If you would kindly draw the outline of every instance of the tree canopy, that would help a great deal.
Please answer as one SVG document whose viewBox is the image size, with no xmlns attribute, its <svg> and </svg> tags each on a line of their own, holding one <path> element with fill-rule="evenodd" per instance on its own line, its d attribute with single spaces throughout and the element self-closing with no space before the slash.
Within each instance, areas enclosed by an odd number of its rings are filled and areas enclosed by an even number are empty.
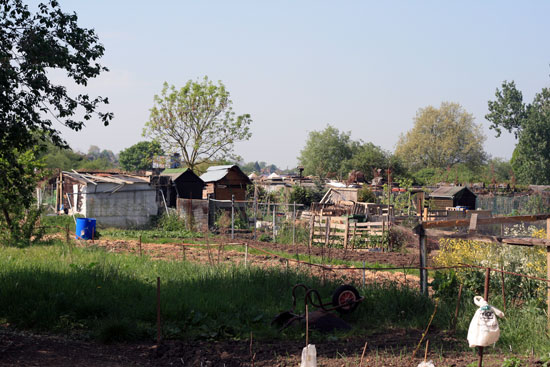
<svg viewBox="0 0 550 367">
<path fill-rule="evenodd" d="M 501 90 L 497 88 L 494 101 L 488 101 L 489 112 L 485 117 L 491 124 L 490 128 L 495 130 L 499 137 L 503 129 L 515 134 L 518 141 L 512 157 L 512 167 L 519 183 L 528 184 L 550 184 L 550 88 L 544 88 L 535 95 L 532 103 L 528 104 L 524 103 L 522 93 L 516 87 L 515 83 L 504 81 Z"/>
<path fill-rule="evenodd" d="M 150 142 L 146 141 L 141 141 L 121 151 L 119 155 L 119 163 L 122 169 L 129 171 L 146 170 L 152 168 L 153 157 L 157 155 L 162 155 L 163 151 L 159 143 L 155 141 Z"/>
<path fill-rule="evenodd" d="M 251 135 L 249 127 L 252 120 L 249 114 L 236 116 L 232 109 L 232 103 L 229 93 L 222 82 L 215 84 L 206 77 L 201 81 L 194 81 L 190 80 L 179 90 L 165 82 L 160 95 L 155 95 L 153 107 L 150 111 L 150 119 L 146 124 L 143 131 L 143 135 L 159 142 L 167 152 L 179 151 L 185 164 L 192 170 L 201 163 L 229 158 L 233 151 L 235 142 L 249 139 Z"/>
<path fill-rule="evenodd" d="M 480 125 L 474 122 L 474 117 L 463 108 L 459 103 L 442 102 L 439 108 L 431 106 L 419 109 L 414 120 L 413 128 L 400 136 L 395 153 L 410 169 L 435 168 L 444 168 L 459 164 L 464 164 L 469 167 L 475 167 L 484 163 L 486 159 L 486 154 L 483 148 L 485 138 Z"/>
<path fill-rule="evenodd" d="M 352 157 L 356 143 L 351 140 L 350 136 L 350 132 L 340 132 L 336 127 L 329 125 L 322 131 L 310 131 L 305 146 L 301 151 L 298 159 L 300 163 L 304 168 L 304 175 L 314 175 L 322 177 L 333 176 L 345 174 L 344 170 L 343 163 Z"/>
<path fill-rule="evenodd" d="M 30 206 L 29 198 L 36 185 L 37 174 L 28 174 L 36 169 L 37 147 L 47 139 L 57 146 L 67 146 L 54 124 L 58 123 L 79 131 L 86 121 L 96 117 L 106 125 L 113 119 L 112 113 L 99 111 L 101 106 L 108 103 L 107 98 L 80 93 L 70 94 L 65 85 L 55 83 L 50 78 L 52 70 L 67 78 L 66 82 L 73 82 L 78 89 L 83 89 L 90 79 L 107 70 L 96 61 L 104 55 L 104 49 L 93 30 L 79 27 L 76 14 L 67 14 L 61 10 L 57 1 L 53 0 L 46 4 L 38 4 L 37 11 L 33 13 L 21 0 L 5 0 L 0 3 L 0 164 L 3 178 L 0 182 L 0 209 L 2 213 L 0 227 L 7 225 L 8 231 L 15 234 L 15 224 L 20 223 L 20 213 Z M 75 118 L 76 113 L 83 118 Z"/>
</svg>

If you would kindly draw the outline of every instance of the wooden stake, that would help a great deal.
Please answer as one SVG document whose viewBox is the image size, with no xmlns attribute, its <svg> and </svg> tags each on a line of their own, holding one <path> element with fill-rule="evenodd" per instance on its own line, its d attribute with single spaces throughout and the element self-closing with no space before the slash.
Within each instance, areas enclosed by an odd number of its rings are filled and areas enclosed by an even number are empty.
<svg viewBox="0 0 550 367">
<path fill-rule="evenodd" d="M 462 282 L 459 286 L 459 288 L 455 312 L 453 323 L 453 332 L 456 331 L 456 326 L 459 310 L 460 303 L 461 299 L 461 295 L 463 287 L 463 286 Z"/>
<path fill-rule="evenodd" d="M 348 246 L 349 228 L 349 218 L 346 218 L 345 223 L 344 241 L 344 250 L 346 251 Z"/>
<path fill-rule="evenodd" d="M 70 237 L 69 230 L 69 225 L 66 225 L 66 243 L 69 244 Z"/>
<path fill-rule="evenodd" d="M 503 309 L 505 313 L 506 311 L 506 300 L 505 289 L 504 270 L 503 266 L 501 266 L 501 286 L 503 302 Z"/>
<path fill-rule="evenodd" d="M 359 367 L 362 367 L 363 365 L 363 361 L 366 350 L 368 343 L 369 342 L 365 342 L 365 343 L 362 354 Z"/>
<path fill-rule="evenodd" d="M 142 236 L 140 233 L 139 240 L 139 254 L 141 258 L 142 255 Z"/>
<path fill-rule="evenodd" d="M 249 244 L 245 243 L 245 267 L 247 267 L 248 261 L 248 245 Z M 287 262 L 288 264 L 288 261 Z"/>
<path fill-rule="evenodd" d="M 306 303 L 305 307 L 306 315 L 305 313 L 306 319 L 306 348 L 309 344 L 309 319 L 308 310 L 308 306 Z"/>
<path fill-rule="evenodd" d="M 157 277 L 157 347 L 160 346 L 161 340 L 161 319 L 160 298 L 160 277 Z"/>
<path fill-rule="evenodd" d="M 429 345 L 429 338 L 426 342 L 425 353 L 424 358 L 424 362 L 426 362 L 427 358 L 428 351 Z"/>
<path fill-rule="evenodd" d="M 310 249 L 312 245 L 314 235 L 315 225 L 315 215 L 312 215 L 310 218 L 310 229 L 308 245 L 308 252 L 310 252 Z"/>
</svg>

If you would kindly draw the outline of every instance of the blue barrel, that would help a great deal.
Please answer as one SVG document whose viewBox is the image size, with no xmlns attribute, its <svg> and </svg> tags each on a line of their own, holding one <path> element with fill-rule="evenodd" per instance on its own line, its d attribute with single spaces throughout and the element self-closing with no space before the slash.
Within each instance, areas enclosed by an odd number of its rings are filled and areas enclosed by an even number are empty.
<svg viewBox="0 0 550 367">
<path fill-rule="evenodd" d="M 92 239 L 96 228 L 96 219 L 92 218 L 76 218 L 76 229 L 75 233 L 76 235 L 75 239 L 81 239 L 88 240 Z"/>
</svg>

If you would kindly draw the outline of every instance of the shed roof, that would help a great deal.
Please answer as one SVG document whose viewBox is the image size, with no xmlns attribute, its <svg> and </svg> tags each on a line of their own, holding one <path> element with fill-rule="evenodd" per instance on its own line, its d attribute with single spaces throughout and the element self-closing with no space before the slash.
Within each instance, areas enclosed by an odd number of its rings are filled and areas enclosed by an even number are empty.
<svg viewBox="0 0 550 367">
<path fill-rule="evenodd" d="M 94 184 L 101 183 L 129 184 L 142 183 L 149 183 L 149 179 L 145 177 L 134 176 L 123 174 L 105 174 L 101 175 L 85 173 L 80 173 L 76 171 L 71 172 L 63 171 L 63 175 L 70 177 L 74 179 L 83 183 L 90 183 Z"/>
<path fill-rule="evenodd" d="M 188 168 L 168 168 L 170 169 L 166 169 L 160 173 L 160 176 L 165 176 L 169 177 L 174 181 L 184 173 L 190 169 Z"/>
<path fill-rule="evenodd" d="M 466 186 L 441 186 L 432 192 L 432 193 L 428 196 L 433 197 L 454 198 L 456 194 L 464 190 L 467 190 L 471 192 Z M 472 193 L 474 196 L 476 195 Z"/>
<path fill-rule="evenodd" d="M 230 170 L 237 170 L 243 177 L 245 179 L 250 183 L 250 179 L 245 175 L 237 165 L 222 165 L 218 166 L 212 166 L 208 168 L 206 172 L 202 175 L 200 177 L 205 183 L 218 181 L 224 178 L 228 174 Z"/>
</svg>

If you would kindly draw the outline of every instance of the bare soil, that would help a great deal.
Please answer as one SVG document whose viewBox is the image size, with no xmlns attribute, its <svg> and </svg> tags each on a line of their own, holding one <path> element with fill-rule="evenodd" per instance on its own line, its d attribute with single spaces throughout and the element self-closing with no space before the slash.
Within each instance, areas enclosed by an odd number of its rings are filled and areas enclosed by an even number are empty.
<svg viewBox="0 0 550 367">
<path fill-rule="evenodd" d="M 299 366 L 303 346 L 296 342 L 278 341 L 223 341 L 217 342 L 166 340 L 158 347 L 151 343 L 122 343 L 106 345 L 93 341 L 76 339 L 57 335 L 35 334 L 13 330 L 7 325 L 0 325 L 0 366 L 195 366 L 199 367 L 216 366 Z M 413 360 L 412 353 L 422 336 L 422 331 L 397 329 L 371 335 L 365 339 L 351 339 L 317 343 L 318 365 L 328 367 L 359 366 L 363 349 L 367 343 L 362 366 L 417 366 L 424 358 L 424 344 Z M 189 261 L 205 263 L 244 263 L 243 251 L 225 250 L 224 246 L 238 241 L 216 238 L 216 245 L 205 248 L 187 244 L 141 244 L 141 253 L 161 261 L 185 259 Z M 418 264 L 418 256 L 413 246 L 398 253 L 390 253 L 333 249 L 329 251 L 300 245 L 292 246 L 270 243 L 257 242 L 246 240 L 248 244 L 270 252 L 276 250 L 285 252 L 307 254 L 310 250 L 312 255 L 402 266 L 414 266 Z M 429 336 L 431 340 L 428 358 L 434 360 L 436 366 L 466 366 L 478 359 L 472 351 L 465 350 L 465 341 L 455 339 L 452 334 L 430 331 Z M 336 277 L 359 280 L 363 276 L 361 270 L 325 271 L 319 268 L 284 260 L 272 255 L 256 255 L 248 254 L 248 263 L 259 266 L 298 267 L 324 277 Z M 411 282 L 418 283 L 418 277 L 401 273 L 366 271 L 366 282 L 395 282 L 407 286 Z M 97 240 L 93 244 L 104 248 L 109 252 L 138 254 L 140 250 L 139 241 L 115 240 Z M 504 357 L 490 352 L 492 348 L 487 348 L 483 366 L 501 366 Z M 533 360 L 527 361 L 523 358 L 525 367 L 538 365 Z M 91 246 L 90 242 L 81 242 L 80 246 Z"/>
<path fill-rule="evenodd" d="M 232 367 L 243 366 L 274 367 L 299 366 L 301 351 L 304 346 L 294 342 L 279 341 L 273 342 L 239 341 L 210 342 L 196 341 L 192 342 L 167 340 L 162 343 L 160 347 L 146 343 L 122 343 L 110 345 L 101 344 L 94 341 L 76 340 L 61 336 L 32 334 L 14 331 L 4 326 L 0 326 L 0 366 L 105 366 L 109 367 L 122 366 L 219 366 Z M 316 343 L 319 367 L 359 366 L 363 350 L 367 341 L 363 362 L 363 366 L 377 367 L 386 366 L 416 367 L 424 358 L 424 350 L 419 350 L 415 358 L 411 356 L 421 336 L 421 331 L 413 330 L 390 330 L 385 333 L 373 334 L 365 340 L 350 340 Z M 432 338 L 441 344 L 431 344 L 427 358 L 434 361 L 436 366 L 447 366 L 464 367 L 473 362 L 477 365 L 477 356 L 471 351 L 456 352 L 463 343 L 446 334 L 431 334 Z M 484 366 L 501 366 L 504 357 L 494 353 L 489 347 L 484 356 Z M 539 366 L 534 359 L 527 360 L 523 358 L 524 362 L 523 366 Z"/>
</svg>

